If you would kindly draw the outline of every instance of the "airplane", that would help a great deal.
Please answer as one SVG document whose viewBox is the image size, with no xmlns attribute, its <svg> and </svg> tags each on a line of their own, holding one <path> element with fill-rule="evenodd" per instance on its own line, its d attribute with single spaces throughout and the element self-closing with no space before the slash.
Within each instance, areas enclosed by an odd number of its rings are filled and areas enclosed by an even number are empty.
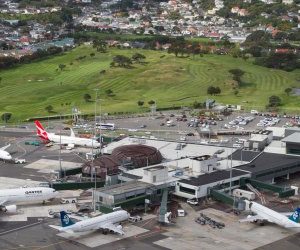
<svg viewBox="0 0 300 250">
<path fill-rule="evenodd" d="M 81 221 L 74 223 L 65 211 L 60 211 L 60 216 L 62 227 L 52 226 L 52 227 L 57 229 L 61 232 L 73 233 L 78 232 L 83 232 L 95 230 L 99 230 L 99 229 L 103 230 L 103 234 L 107 234 L 107 232 L 111 231 L 119 234 L 124 236 L 124 232 L 121 225 L 115 225 L 130 218 L 130 214 L 124 210 L 119 210 L 111 213 L 102 215 L 92 218 L 85 219 Z"/>
<path fill-rule="evenodd" d="M 46 202 L 44 201 L 49 200 L 55 198 L 58 194 L 58 192 L 51 188 L 43 187 L 26 187 L 26 188 L 4 189 L 0 190 L 0 212 L 15 213 L 17 209 L 16 205 L 11 205 L 12 203 L 23 202 L 37 201 L 41 201 Z"/>
<path fill-rule="evenodd" d="M 75 145 L 89 147 L 98 148 L 102 145 L 100 143 L 93 139 L 81 138 L 75 137 L 75 135 L 72 129 L 71 130 L 71 135 L 69 136 L 57 135 L 53 133 L 50 133 L 46 132 L 46 131 L 38 120 L 36 120 L 35 123 L 37 130 L 37 135 L 44 141 L 49 142 L 53 142 L 58 144 L 67 145 L 67 149 L 71 149 L 75 147 Z"/>
<path fill-rule="evenodd" d="M 8 160 L 12 160 L 12 156 L 6 151 L 5 151 L 9 146 L 10 148 L 10 144 L 9 144 L 1 148 L 0 149 L 0 159 L 5 160 L 3 161 Z"/>
<path fill-rule="evenodd" d="M 250 214 L 247 218 L 239 220 L 239 222 L 261 222 L 259 223 L 269 222 L 274 223 L 280 226 L 287 228 L 300 228 L 300 207 L 297 208 L 294 212 L 290 213 L 280 213 L 273 210 L 264 206 L 253 201 L 245 200 L 246 206 L 246 210 L 250 210 L 257 215 L 251 216 Z"/>
</svg>

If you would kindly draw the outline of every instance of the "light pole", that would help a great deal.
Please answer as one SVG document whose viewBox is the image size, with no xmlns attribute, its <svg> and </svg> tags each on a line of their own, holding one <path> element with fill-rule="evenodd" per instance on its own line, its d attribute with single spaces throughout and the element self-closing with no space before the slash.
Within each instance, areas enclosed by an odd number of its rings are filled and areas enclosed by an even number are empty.
<svg viewBox="0 0 300 250">
<path fill-rule="evenodd" d="M 96 169 L 94 165 L 94 147 L 93 145 L 94 139 L 96 135 L 96 110 L 98 98 L 98 90 L 100 89 L 94 89 L 96 93 L 95 99 L 94 116 L 94 135 L 92 139 L 92 156 L 91 173 L 91 183 L 93 180 L 93 172 L 94 174 L 94 181 L 95 185 L 94 187 L 92 201 L 93 199 L 93 209 L 95 213 L 96 207 L 96 203 L 95 199 L 96 187 L 97 176 Z"/>
</svg>

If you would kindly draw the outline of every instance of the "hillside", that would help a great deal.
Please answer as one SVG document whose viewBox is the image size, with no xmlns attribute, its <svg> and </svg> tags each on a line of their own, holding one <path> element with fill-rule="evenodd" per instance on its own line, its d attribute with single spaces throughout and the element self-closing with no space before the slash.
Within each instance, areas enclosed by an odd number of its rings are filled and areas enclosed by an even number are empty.
<svg viewBox="0 0 300 250">
<path fill-rule="evenodd" d="M 241 104 L 249 108 L 263 109 L 268 101 L 268 97 L 272 95 L 279 95 L 283 101 L 283 108 L 292 112 L 298 108 L 300 97 L 287 97 L 284 92 L 284 88 L 300 86 L 300 70 L 288 72 L 266 68 L 254 65 L 250 60 L 246 61 L 228 56 L 208 55 L 185 58 L 177 58 L 172 54 L 164 52 L 145 50 L 127 50 L 111 49 L 106 53 L 98 53 L 90 46 L 81 46 L 60 56 L 6 70 L 1 71 L 2 80 L 0 84 L 0 113 L 7 112 L 13 113 L 12 119 L 16 121 L 35 116 L 47 115 L 46 106 L 52 105 L 55 113 L 71 113 L 71 106 L 77 106 L 83 112 L 94 112 L 94 102 L 85 102 L 83 96 L 87 93 L 95 98 L 95 88 L 99 88 L 102 107 L 102 112 L 136 112 L 142 109 L 137 104 L 137 100 L 144 100 L 146 108 L 148 100 L 156 100 L 158 107 L 170 107 L 174 105 L 189 105 L 196 100 L 202 102 L 208 97 L 206 92 L 208 85 L 219 86 L 222 91 L 221 95 L 214 97 L 218 102 L 236 104 Z M 134 64 L 132 69 L 116 68 L 110 68 L 112 57 L 119 54 L 130 56 L 137 52 L 146 55 L 146 65 Z M 228 69 L 239 68 L 247 72 L 243 77 L 244 83 L 236 97 L 233 93 L 232 84 L 232 76 L 228 73 Z M 115 95 L 109 97 L 104 92 L 110 88 Z M 59 63 L 67 66 L 62 70 L 58 69 Z M 82 55 L 87 57 L 81 60 L 75 60 Z M 93 51 L 97 55 L 93 57 L 89 56 Z M 107 70 L 102 74 L 98 73 L 102 70 Z"/>
</svg>

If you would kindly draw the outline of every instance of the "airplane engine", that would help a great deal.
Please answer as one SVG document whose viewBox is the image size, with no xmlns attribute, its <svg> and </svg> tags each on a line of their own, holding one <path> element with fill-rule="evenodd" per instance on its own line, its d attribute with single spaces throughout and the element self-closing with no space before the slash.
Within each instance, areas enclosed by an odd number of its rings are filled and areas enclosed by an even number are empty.
<svg viewBox="0 0 300 250">
<path fill-rule="evenodd" d="M 16 213 L 17 209 L 17 206 L 15 205 L 8 205 L 10 206 L 5 206 L 3 209 L 4 212 L 9 213 Z"/>
</svg>

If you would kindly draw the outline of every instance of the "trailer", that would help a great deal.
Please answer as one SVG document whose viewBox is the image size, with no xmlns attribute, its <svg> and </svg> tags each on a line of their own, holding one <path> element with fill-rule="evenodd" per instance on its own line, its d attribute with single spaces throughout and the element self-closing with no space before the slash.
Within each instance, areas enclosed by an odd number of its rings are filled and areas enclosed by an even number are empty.
<svg viewBox="0 0 300 250">
<path fill-rule="evenodd" d="M 249 200 L 254 200 L 255 198 L 255 193 L 253 192 L 241 189 L 236 189 L 234 190 L 233 191 L 233 196 L 239 198 L 245 198 Z"/>
</svg>

